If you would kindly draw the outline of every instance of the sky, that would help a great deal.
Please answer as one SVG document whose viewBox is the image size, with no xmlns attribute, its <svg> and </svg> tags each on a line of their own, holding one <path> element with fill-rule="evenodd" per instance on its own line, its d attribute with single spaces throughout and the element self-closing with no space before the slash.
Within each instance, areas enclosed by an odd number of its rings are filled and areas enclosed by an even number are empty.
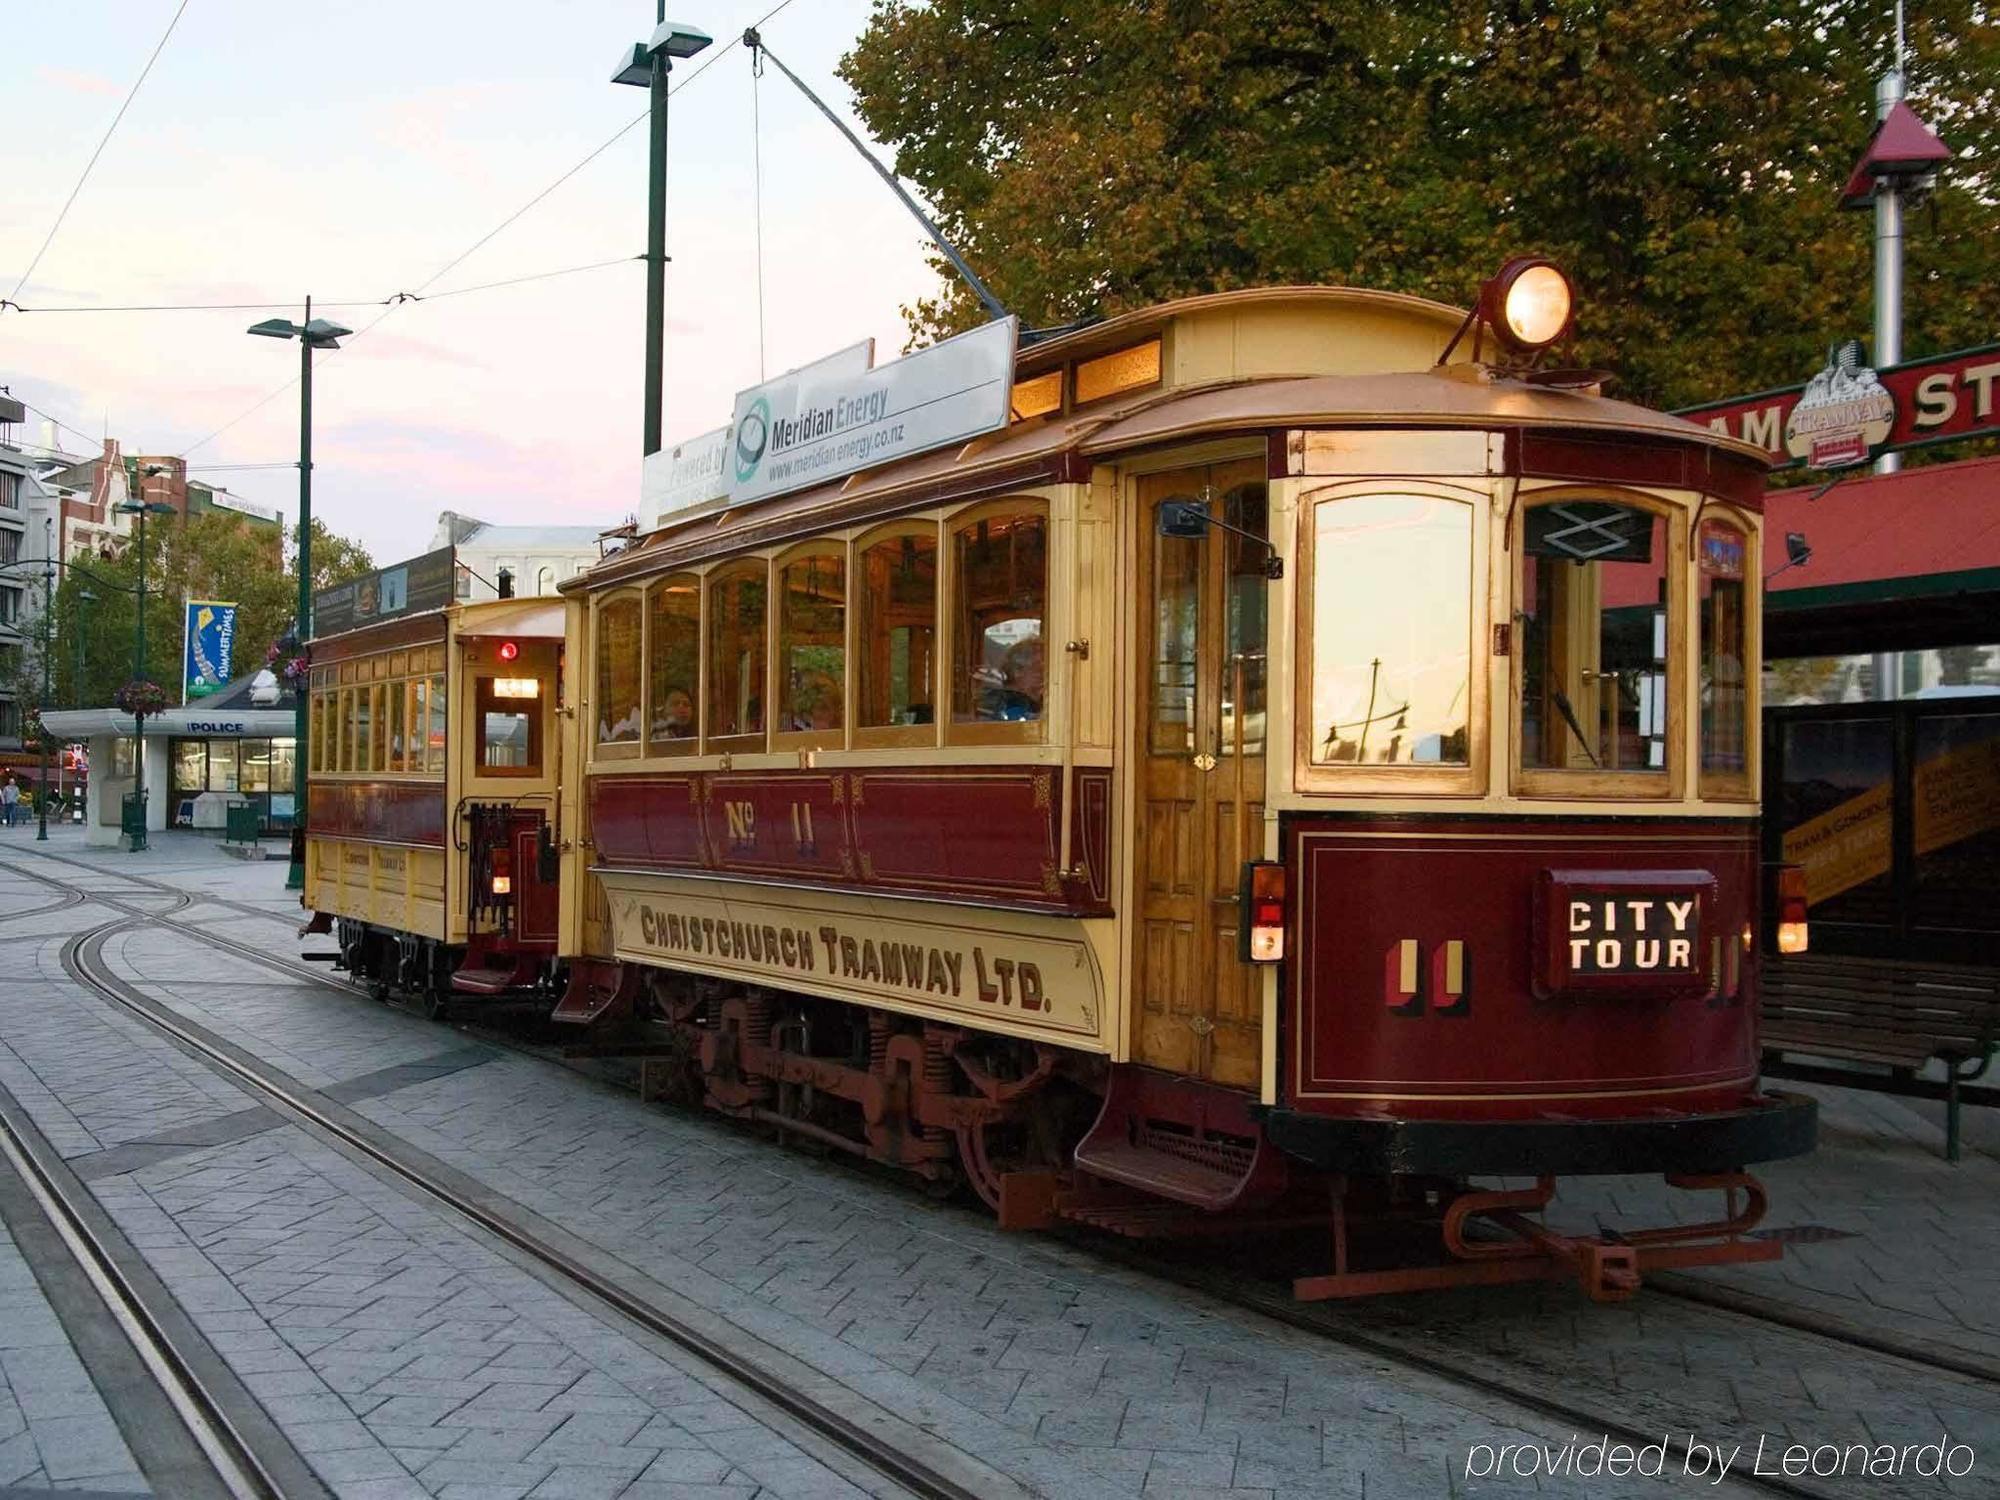
<svg viewBox="0 0 2000 1500">
<path fill-rule="evenodd" d="M 363 330 L 395 291 L 414 290 L 646 108 L 646 91 L 607 81 L 622 50 L 651 34 L 655 7 L 643 0 L 350 0 L 333 6 L 192 0 L 29 282 L 14 299 L 28 308 L 315 300 L 315 313 Z M 644 266 L 632 262 L 397 308 L 315 369 L 313 513 L 387 562 L 423 551 L 444 508 L 500 522 L 612 525 L 636 509 L 641 451 Z M 886 362 L 908 339 L 901 309 L 934 289 L 920 230 L 870 169 L 774 68 L 756 86 L 762 131 L 754 132 L 750 54 L 722 46 L 778 0 L 676 0 L 669 14 L 716 37 L 711 53 L 678 65 L 670 118 L 666 442 L 727 423 L 735 391 L 760 380 L 754 140 L 762 143 L 764 368 L 771 376 L 869 336 Z M 108 432 L 129 452 L 186 453 L 193 476 L 295 516 L 296 470 L 222 467 L 291 462 L 299 449 L 296 388 L 243 415 L 298 373 L 297 345 L 244 335 L 250 323 L 297 310 L 0 313 L 0 385 L 66 424 L 62 446 L 82 452 Z M 175 11 L 178 0 L 66 0 L 11 8 L 0 64 L 0 133 L 9 172 L 0 201 L 0 296 L 9 295 Z M 641 124 L 431 288 L 434 293 L 642 254 L 645 247 L 646 130 Z M 859 130 L 835 66 L 867 22 L 869 0 L 791 0 L 762 29 L 771 49 Z M 34 415 L 15 439 L 43 441 Z"/>
</svg>

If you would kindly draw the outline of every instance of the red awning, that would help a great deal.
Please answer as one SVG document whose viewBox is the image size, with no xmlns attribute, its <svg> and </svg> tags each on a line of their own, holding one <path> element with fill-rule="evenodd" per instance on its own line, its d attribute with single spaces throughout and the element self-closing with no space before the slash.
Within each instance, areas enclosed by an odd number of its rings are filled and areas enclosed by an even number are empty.
<svg viewBox="0 0 2000 1500">
<path fill-rule="evenodd" d="M 1812 549 L 1810 562 L 1777 575 L 1767 587 L 1774 607 L 1783 608 L 1786 594 L 1834 587 L 2000 570 L 2000 456 L 1846 479 L 1816 500 L 1817 484 L 1770 491 L 1767 497 L 1764 571 L 1768 574 L 1786 559 L 1786 533 L 1802 532 Z"/>
</svg>

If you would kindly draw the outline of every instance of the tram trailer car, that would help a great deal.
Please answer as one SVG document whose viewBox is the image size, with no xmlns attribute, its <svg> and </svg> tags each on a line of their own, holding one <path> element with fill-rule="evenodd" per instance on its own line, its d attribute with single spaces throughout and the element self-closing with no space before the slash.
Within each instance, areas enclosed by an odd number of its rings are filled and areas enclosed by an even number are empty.
<svg viewBox="0 0 2000 1500">
<path fill-rule="evenodd" d="M 1294 1284 L 1306 1299 L 1572 1275 L 1595 1297 L 1629 1297 L 1647 1268 L 1769 1258 L 1781 1247 L 1747 1237 L 1766 1201 L 1747 1166 L 1811 1149 L 1812 1102 L 1759 1088 L 1758 684 L 1763 453 L 1744 443 L 1602 395 L 1596 375 L 1535 368 L 1568 321 L 1568 284 L 1545 262 L 1516 262 L 1468 314 L 1414 297 L 1338 288 L 1259 288 L 1138 310 L 1021 349 L 1004 431 L 755 503 L 682 511 L 569 585 L 554 842 L 561 864 L 559 1020 L 645 1058 L 645 1079 L 729 1115 L 975 1191 L 1014 1229 L 1077 1221 L 1131 1236 L 1249 1234 L 1303 1222 L 1326 1226 L 1330 1266 Z M 1580 1236 L 1556 1232 L 1541 1215 L 1565 1174 L 1648 1173 L 1722 1198 L 1717 1218 Z M 374 939 L 411 930 L 378 904 L 358 919 Z M 1782 942 L 1804 944 L 1803 904 L 1786 895 Z"/>
<path fill-rule="evenodd" d="M 395 989 L 420 998 L 427 1013 L 442 1019 L 453 1004 L 530 992 L 559 993 L 565 974 L 558 959 L 559 869 L 554 840 L 562 739 L 557 726 L 566 609 L 559 600 L 514 599 L 449 605 L 359 626 L 311 642 L 309 771 L 304 903 L 314 914 L 309 930 L 335 933 L 338 963 L 383 1000 Z"/>
</svg>

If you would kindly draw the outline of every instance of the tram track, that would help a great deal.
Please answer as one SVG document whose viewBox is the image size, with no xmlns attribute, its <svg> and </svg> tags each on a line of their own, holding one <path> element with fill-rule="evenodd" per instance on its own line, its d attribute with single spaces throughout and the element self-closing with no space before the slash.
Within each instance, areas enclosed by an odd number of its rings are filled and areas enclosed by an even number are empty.
<svg viewBox="0 0 2000 1500">
<path fill-rule="evenodd" d="M 147 896 L 176 896 L 178 904 L 165 909 L 126 903 L 122 893 L 88 892 L 84 896 L 121 912 L 119 920 L 72 938 L 64 947 L 64 969 L 81 983 L 141 1018 L 327 1135 L 376 1162 L 633 1321 L 697 1355 L 920 1496 L 975 1494 L 935 1475 L 904 1476 L 891 1464 L 876 1463 L 877 1434 L 856 1433 L 852 1421 L 837 1414 L 830 1429 L 792 1408 L 783 1390 L 727 1353 L 713 1359 L 714 1340 L 677 1322 L 449 1185 L 437 1183 L 384 1147 L 331 1117 L 297 1092 L 235 1059 L 202 1037 L 203 1027 L 157 1013 L 163 1007 L 102 966 L 102 947 L 115 932 L 167 922 L 202 901 L 280 922 L 288 919 L 265 909 L 185 892 L 177 887 L 120 872 L 112 877 L 147 888 Z M 1586 1435 L 1648 1445 L 1662 1441 L 1660 1426 L 1525 1387 L 1521 1371 L 1484 1370 L 1474 1361 L 1438 1353 L 1392 1333 L 1362 1328 L 1326 1304 L 1298 1304 L 1281 1282 L 1248 1282 L 1238 1268 L 1222 1273 L 1174 1262 L 1101 1237 L 1064 1236 L 1079 1248 L 1252 1314 L 1491 1398 Z M 1677 1277 L 1670 1283 L 1650 1280 L 1647 1293 L 1735 1321 L 1761 1324 L 1910 1366 L 1930 1376 L 2000 1387 L 2000 1365 L 1965 1351 L 1939 1350 L 1814 1317 L 1741 1292 Z M 364 993 L 353 983 L 195 924 L 172 929 L 193 942 L 254 962 L 272 972 L 354 997 Z M 468 1034 L 538 1060 L 576 1069 L 576 1061 L 490 1025 L 465 1025 Z M 1730 1477 L 1750 1491 L 1819 1500 L 1834 1500 L 1833 1492 L 1781 1476 L 1736 1474 Z M 1667 1436 L 1669 1461 L 1678 1461 L 1688 1448 Z"/>
<path fill-rule="evenodd" d="M 997 1492 L 990 1483 L 970 1483 L 871 1425 L 864 1414 L 845 1410 L 779 1375 L 701 1327 L 627 1287 L 555 1245 L 496 1206 L 490 1195 L 476 1195 L 415 1160 L 415 1153 L 378 1138 L 338 1106 L 256 1064 L 197 1025 L 175 1015 L 111 969 L 103 954 L 107 942 L 121 934 L 178 915 L 194 903 L 192 896 L 164 912 L 135 908 L 102 893 L 91 896 L 120 913 L 114 920 L 71 936 L 62 947 L 61 964 L 68 977 L 267 1101 L 291 1122 L 383 1169 L 427 1199 L 510 1247 L 551 1279 L 682 1350 L 918 1500 L 980 1500 Z M 276 960 L 249 947 L 188 927 L 177 932 L 348 992 L 351 987 Z M 280 1492 L 247 1490 L 245 1496 Z"/>
</svg>

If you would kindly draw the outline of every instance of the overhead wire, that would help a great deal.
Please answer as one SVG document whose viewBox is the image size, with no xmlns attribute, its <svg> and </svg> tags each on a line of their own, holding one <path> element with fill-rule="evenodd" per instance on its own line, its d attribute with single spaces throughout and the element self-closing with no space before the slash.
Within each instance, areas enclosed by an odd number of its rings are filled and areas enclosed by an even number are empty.
<svg viewBox="0 0 2000 1500">
<path fill-rule="evenodd" d="M 191 0 L 181 0 L 165 30 L 127 94 L 64 202 L 41 245 L 13 288 L 10 299 L 18 297 L 49 248 L 86 182 L 178 24 Z"/>
</svg>

